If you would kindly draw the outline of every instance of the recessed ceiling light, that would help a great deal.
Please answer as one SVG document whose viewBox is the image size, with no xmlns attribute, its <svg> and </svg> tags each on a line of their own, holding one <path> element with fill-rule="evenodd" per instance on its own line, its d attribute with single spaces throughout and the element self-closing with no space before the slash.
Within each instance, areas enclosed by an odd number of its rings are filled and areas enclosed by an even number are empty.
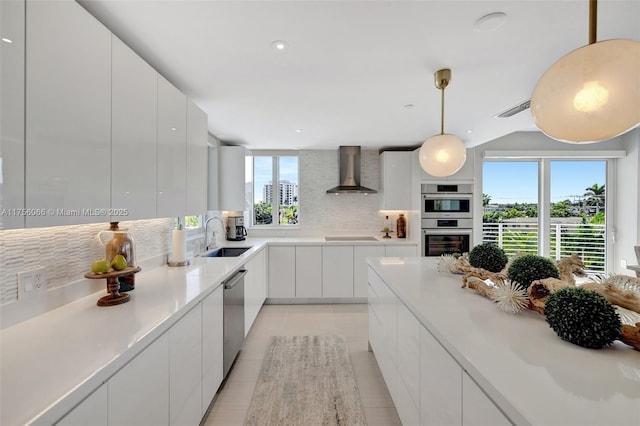
<svg viewBox="0 0 640 426">
<path fill-rule="evenodd" d="M 297 133 L 301 133 L 302 131 L 302 129 L 297 129 L 295 130 Z"/>
<path fill-rule="evenodd" d="M 272 46 L 273 49 L 277 51 L 281 51 L 285 50 L 288 46 L 288 45 L 285 41 L 279 40 L 272 42 L 271 46 Z"/>
<path fill-rule="evenodd" d="M 506 22 L 507 15 L 502 12 L 494 12 L 481 17 L 475 22 L 474 27 L 475 30 L 484 32 L 496 30 Z"/>
<path fill-rule="evenodd" d="M 178 129 L 176 127 L 172 127 L 171 129 L 172 131 L 176 131 Z"/>
<path fill-rule="evenodd" d="M 3 36 L 2 41 L 7 43 L 11 43 L 14 42 L 10 39 L 4 37 Z"/>
<path fill-rule="evenodd" d="M 467 130 L 466 133 L 472 133 L 472 130 Z"/>
<path fill-rule="evenodd" d="M 414 108 L 414 104 L 408 104 L 404 105 L 404 107 L 405 109 L 409 109 Z"/>
</svg>

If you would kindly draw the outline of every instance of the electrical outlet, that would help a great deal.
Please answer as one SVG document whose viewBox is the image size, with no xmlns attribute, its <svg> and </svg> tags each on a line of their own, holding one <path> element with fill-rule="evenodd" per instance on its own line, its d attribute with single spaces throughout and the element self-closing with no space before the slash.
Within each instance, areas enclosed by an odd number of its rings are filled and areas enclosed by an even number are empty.
<svg viewBox="0 0 640 426">
<path fill-rule="evenodd" d="M 19 272 L 18 275 L 18 299 L 22 300 L 46 293 L 46 287 L 47 289 L 46 269 L 40 266 L 39 268 L 27 271 Z"/>
<path fill-rule="evenodd" d="M 627 261 L 625 259 L 621 259 L 620 262 L 621 269 L 622 268 L 627 268 Z"/>
</svg>

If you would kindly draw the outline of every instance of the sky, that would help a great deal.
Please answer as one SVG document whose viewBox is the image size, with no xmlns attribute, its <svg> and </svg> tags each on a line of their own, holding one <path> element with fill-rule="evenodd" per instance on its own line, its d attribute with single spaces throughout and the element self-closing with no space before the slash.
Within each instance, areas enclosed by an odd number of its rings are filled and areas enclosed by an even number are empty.
<svg viewBox="0 0 640 426">
<path fill-rule="evenodd" d="M 272 181 L 273 166 L 271 156 L 258 156 L 254 157 L 247 157 L 246 168 L 246 182 L 252 181 L 251 177 L 252 169 L 250 159 L 253 158 L 255 164 L 253 174 L 255 181 L 254 202 L 259 202 L 263 201 L 263 191 L 264 185 Z M 293 156 L 289 157 L 283 156 L 279 158 L 279 168 L 280 180 L 288 180 L 291 182 L 298 183 L 298 157 Z"/>
<path fill-rule="evenodd" d="M 538 195 L 538 161 L 501 161 L 491 162 L 486 160 L 483 164 L 483 187 L 482 192 L 491 196 L 491 204 L 522 203 L 537 203 Z M 567 199 L 573 200 L 573 196 L 583 196 L 587 188 L 596 183 L 603 186 L 606 182 L 606 162 L 601 160 L 591 161 L 584 160 L 576 161 L 559 161 L 551 160 L 551 201 L 555 202 Z"/>
</svg>

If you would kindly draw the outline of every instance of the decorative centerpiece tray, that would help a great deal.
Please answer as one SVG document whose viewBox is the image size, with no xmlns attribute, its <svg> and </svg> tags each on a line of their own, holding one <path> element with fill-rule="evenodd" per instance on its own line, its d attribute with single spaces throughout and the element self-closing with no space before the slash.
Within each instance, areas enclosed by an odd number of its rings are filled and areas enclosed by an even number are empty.
<svg viewBox="0 0 640 426">
<path fill-rule="evenodd" d="M 84 274 L 85 278 L 92 279 L 107 279 L 107 290 L 109 294 L 100 298 L 97 303 L 98 306 L 111 306 L 121 304 L 129 301 L 130 297 L 129 293 L 120 293 L 120 285 L 118 277 L 134 274 L 142 270 L 137 266 L 135 267 L 126 267 L 125 269 L 117 271 L 115 270 L 103 273 L 97 273 L 91 272 Z"/>
</svg>

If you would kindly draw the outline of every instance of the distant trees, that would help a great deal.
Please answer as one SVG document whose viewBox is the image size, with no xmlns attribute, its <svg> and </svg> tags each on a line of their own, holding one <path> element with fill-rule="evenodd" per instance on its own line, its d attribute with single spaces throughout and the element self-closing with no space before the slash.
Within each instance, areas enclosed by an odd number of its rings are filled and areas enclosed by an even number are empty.
<svg viewBox="0 0 640 426">
<path fill-rule="evenodd" d="M 593 185 L 585 189 L 585 193 L 584 196 L 587 197 L 586 204 L 590 206 L 595 206 L 597 215 L 600 211 L 600 206 L 604 207 L 605 199 L 605 184 L 601 185 L 594 183 Z"/>
</svg>

